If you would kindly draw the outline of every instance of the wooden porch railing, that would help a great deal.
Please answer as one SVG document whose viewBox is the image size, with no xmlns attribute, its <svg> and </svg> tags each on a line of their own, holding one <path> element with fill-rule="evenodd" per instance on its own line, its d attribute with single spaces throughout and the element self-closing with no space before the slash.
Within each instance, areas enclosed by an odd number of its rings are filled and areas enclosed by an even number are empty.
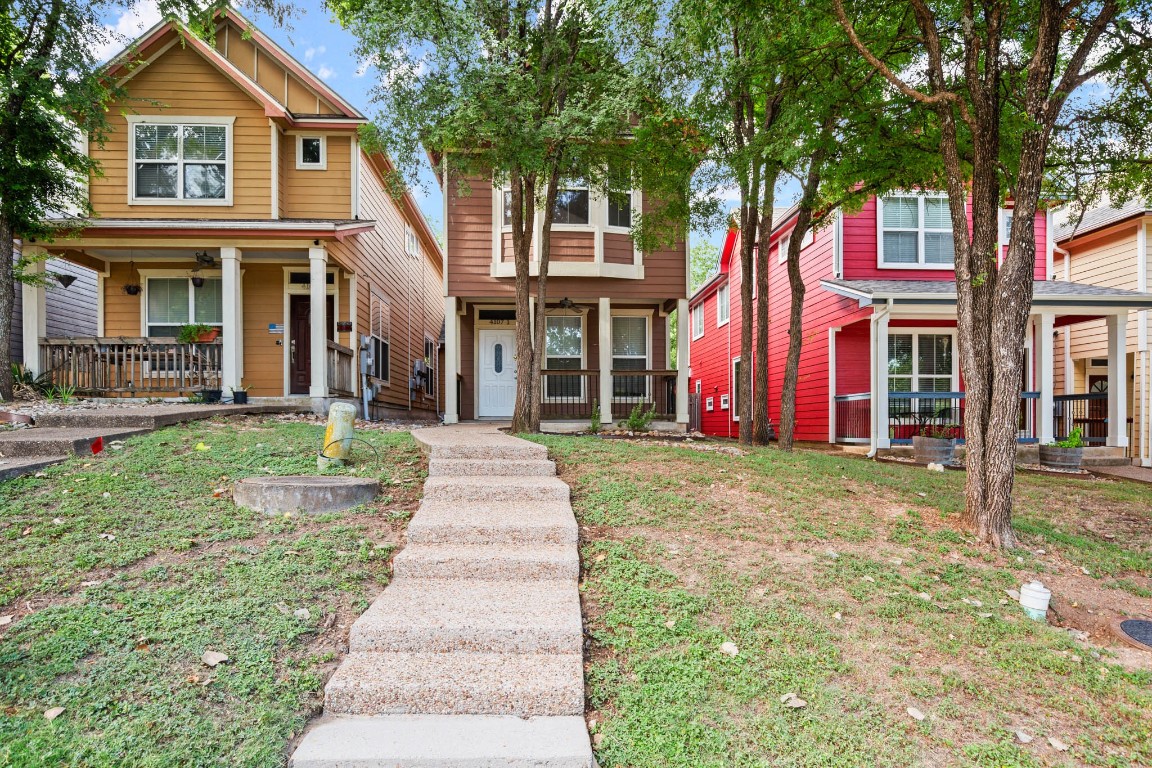
<svg viewBox="0 0 1152 768">
<path fill-rule="evenodd" d="M 355 351 L 330 340 L 327 343 L 327 384 L 330 395 L 351 396 L 354 390 L 354 369 Z"/>
<path fill-rule="evenodd" d="M 173 339 L 151 338 L 103 337 L 101 338 L 45 339 L 40 342 L 40 366 L 57 386 L 71 387 L 79 394 L 93 395 L 147 393 L 173 393 L 221 388 L 222 345 L 218 342 L 181 344 Z"/>
</svg>

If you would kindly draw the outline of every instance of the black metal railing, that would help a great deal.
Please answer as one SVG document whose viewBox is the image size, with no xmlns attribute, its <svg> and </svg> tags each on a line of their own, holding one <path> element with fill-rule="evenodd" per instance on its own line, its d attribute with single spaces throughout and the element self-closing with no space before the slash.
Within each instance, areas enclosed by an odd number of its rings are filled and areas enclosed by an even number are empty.
<svg viewBox="0 0 1152 768">
<path fill-rule="evenodd" d="M 869 442 L 871 433 L 871 394 L 867 392 L 835 396 L 835 437 L 838 442 L 854 443 L 861 442 Z"/>
<path fill-rule="evenodd" d="M 541 370 L 541 419 L 546 420 L 582 420 L 591 418 L 594 407 L 599 406 L 602 418 L 609 417 L 614 421 L 627 418 L 637 405 L 644 411 L 654 411 L 658 420 L 674 419 L 676 410 L 676 371 L 658 370 L 613 371 L 610 403 L 600 403 L 600 372 L 595 370 Z"/>
<path fill-rule="evenodd" d="M 599 399 L 599 372 L 588 370 L 541 370 L 541 419 L 558 421 L 590 419 L 594 408 Z"/>
<path fill-rule="evenodd" d="M 935 436 L 964 440 L 965 392 L 889 392 L 887 435 L 892 444 L 909 444 L 915 436 Z M 835 396 L 835 438 L 838 443 L 868 442 L 871 436 L 871 392 Z M 1025 443 L 1037 441 L 1039 392 L 1021 392 L 1018 441 Z"/>
<path fill-rule="evenodd" d="M 1054 435 L 1058 440 L 1067 438 L 1073 429 L 1079 428 L 1084 442 L 1089 445 L 1105 445 L 1108 437 L 1108 414 L 1109 408 L 1107 391 L 1094 393 L 1057 395 L 1054 398 Z"/>
</svg>

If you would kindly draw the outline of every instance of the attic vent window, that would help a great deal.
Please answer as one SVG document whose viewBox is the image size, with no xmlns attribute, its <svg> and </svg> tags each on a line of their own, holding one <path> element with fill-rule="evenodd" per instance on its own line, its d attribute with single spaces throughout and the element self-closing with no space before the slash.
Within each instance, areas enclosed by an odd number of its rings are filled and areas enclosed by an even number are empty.
<svg viewBox="0 0 1152 768">
<path fill-rule="evenodd" d="M 297 169 L 322 170 L 326 169 L 326 142 L 324 136 L 297 136 Z"/>
<path fill-rule="evenodd" d="M 309 285 L 311 281 L 310 272 L 291 272 L 289 275 L 289 283 L 293 285 Z M 326 285 L 333 285 L 335 276 L 333 272 L 326 273 Z"/>
</svg>

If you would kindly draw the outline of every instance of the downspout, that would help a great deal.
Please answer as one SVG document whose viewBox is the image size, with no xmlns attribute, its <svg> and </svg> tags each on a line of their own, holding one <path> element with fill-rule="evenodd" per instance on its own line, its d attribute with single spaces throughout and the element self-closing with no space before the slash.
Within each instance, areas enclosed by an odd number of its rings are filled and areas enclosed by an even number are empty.
<svg viewBox="0 0 1152 768">
<path fill-rule="evenodd" d="M 870 343 L 875 356 L 872 367 L 871 375 L 872 383 L 870 397 L 871 428 L 870 433 L 870 448 L 865 457 L 874 459 L 878 451 L 878 435 L 880 424 L 877 395 L 879 385 L 887 386 L 886 380 L 881 384 L 880 367 L 881 351 L 878 346 L 877 329 L 878 320 L 890 314 L 893 299 L 888 299 L 887 304 L 873 313 L 870 319 Z M 888 354 L 885 349 L 884 354 Z"/>
<path fill-rule="evenodd" d="M 732 378 L 733 366 L 731 353 L 732 349 L 732 340 L 731 299 L 731 281 L 729 278 L 728 285 L 729 318 L 726 324 L 728 328 L 727 339 L 727 356 L 726 360 L 727 374 L 729 381 L 729 405 L 727 421 L 728 429 L 728 437 L 732 439 L 733 411 L 733 382 Z M 719 305 L 717 301 L 717 311 L 719 311 Z M 728 277 L 731 278 L 731 270 Z"/>
</svg>

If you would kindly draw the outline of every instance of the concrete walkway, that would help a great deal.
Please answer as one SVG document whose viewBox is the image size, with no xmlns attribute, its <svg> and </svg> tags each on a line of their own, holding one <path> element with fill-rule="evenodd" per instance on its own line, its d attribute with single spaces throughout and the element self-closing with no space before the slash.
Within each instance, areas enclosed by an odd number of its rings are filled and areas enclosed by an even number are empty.
<svg viewBox="0 0 1152 768">
<path fill-rule="evenodd" d="M 502 434 L 490 425 L 467 425 L 417 430 L 412 435 L 431 455 L 422 504 L 407 530 L 408 544 L 394 559 L 394 580 L 352 627 L 348 655 L 325 687 L 325 715 L 305 735 L 292 758 L 293 768 L 530 768 L 590 768 L 594 764 L 584 719 L 582 624 L 578 590 L 577 528 L 566 484 L 557 479 L 544 447 Z"/>
</svg>

